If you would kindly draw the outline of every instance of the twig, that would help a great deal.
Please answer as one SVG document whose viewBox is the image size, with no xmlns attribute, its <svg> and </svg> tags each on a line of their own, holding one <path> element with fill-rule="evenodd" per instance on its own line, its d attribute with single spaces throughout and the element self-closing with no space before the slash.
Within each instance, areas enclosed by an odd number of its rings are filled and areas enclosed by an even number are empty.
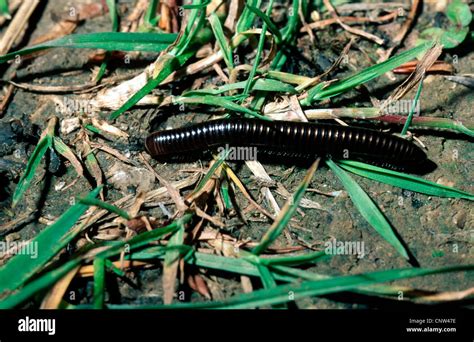
<svg viewBox="0 0 474 342">
<path fill-rule="evenodd" d="M 384 40 L 372 34 L 371 34 L 359 29 L 353 28 L 343 23 L 340 18 L 337 12 L 329 0 L 323 0 L 324 3 L 326 7 L 332 16 L 339 24 L 343 29 L 350 33 L 361 36 L 365 38 L 374 42 L 379 45 L 383 45 L 384 44 Z"/>
</svg>

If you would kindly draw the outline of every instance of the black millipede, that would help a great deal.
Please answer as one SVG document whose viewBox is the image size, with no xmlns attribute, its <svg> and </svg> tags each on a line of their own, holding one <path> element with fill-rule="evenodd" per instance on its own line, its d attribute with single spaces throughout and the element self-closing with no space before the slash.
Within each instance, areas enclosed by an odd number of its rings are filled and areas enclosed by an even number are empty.
<svg viewBox="0 0 474 342">
<path fill-rule="evenodd" d="M 422 149 L 409 141 L 396 136 L 375 130 L 365 128 L 321 123 L 313 123 L 282 121 L 268 121 L 248 119 L 219 119 L 181 128 L 154 132 L 146 138 L 145 146 L 149 154 L 158 159 L 170 159 L 179 155 L 202 151 L 225 145 L 242 147 L 246 146 L 257 147 L 259 151 L 270 151 L 275 154 L 304 156 L 327 155 L 337 158 L 365 161 L 374 164 L 397 169 L 403 169 L 407 167 L 421 164 L 427 157 Z"/>
</svg>

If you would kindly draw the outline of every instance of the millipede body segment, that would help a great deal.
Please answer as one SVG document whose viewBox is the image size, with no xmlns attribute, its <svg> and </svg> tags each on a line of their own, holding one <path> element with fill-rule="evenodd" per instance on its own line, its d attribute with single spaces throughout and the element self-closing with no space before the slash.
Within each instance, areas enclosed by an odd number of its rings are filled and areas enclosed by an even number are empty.
<svg viewBox="0 0 474 342">
<path fill-rule="evenodd" d="M 206 150 L 225 145 L 234 146 L 251 146 L 256 147 L 263 152 L 267 150 L 273 153 L 305 155 L 309 157 L 317 155 L 329 155 L 340 158 L 370 161 L 380 164 L 391 164 L 418 163 L 427 159 L 423 150 L 416 145 L 402 138 L 374 130 L 357 127 L 318 123 L 314 123 L 279 121 L 269 121 L 246 119 L 223 119 L 201 123 L 187 127 L 155 132 L 146 137 L 145 147 L 154 158 L 167 158 L 189 153 Z"/>
</svg>

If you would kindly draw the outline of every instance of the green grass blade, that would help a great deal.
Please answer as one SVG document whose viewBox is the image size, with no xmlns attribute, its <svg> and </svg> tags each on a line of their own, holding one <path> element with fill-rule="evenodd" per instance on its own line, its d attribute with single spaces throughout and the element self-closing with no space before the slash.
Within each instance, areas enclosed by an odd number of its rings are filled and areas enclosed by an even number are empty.
<svg viewBox="0 0 474 342">
<path fill-rule="evenodd" d="M 179 259 L 181 255 L 180 250 L 171 248 L 164 254 L 164 260 L 162 273 L 163 301 L 166 303 L 171 303 L 173 299 L 175 292 L 176 279 L 178 273 Z M 184 239 L 184 233 L 185 229 L 183 225 L 180 225 L 178 229 L 172 234 L 168 240 L 167 247 L 178 247 L 183 245 Z"/>
<path fill-rule="evenodd" d="M 145 23 L 152 27 L 156 26 L 157 22 L 157 15 L 156 17 L 157 6 L 159 2 L 158 0 L 151 0 L 149 3 L 148 7 L 143 19 Z"/>
<path fill-rule="evenodd" d="M 50 135 L 46 134 L 38 143 L 28 161 L 25 172 L 20 179 L 17 185 L 14 193 L 12 197 L 12 207 L 16 206 L 25 192 L 29 187 L 34 176 L 37 168 L 46 152 L 52 145 L 52 139 Z"/>
<path fill-rule="evenodd" d="M 301 104 L 306 106 L 316 101 L 327 99 L 345 92 L 355 87 L 371 80 L 415 58 L 416 56 L 430 48 L 433 44 L 433 42 L 427 42 L 418 46 L 393 57 L 384 62 L 375 65 L 365 69 L 354 75 L 345 79 L 331 84 L 326 87 L 322 88 L 320 84 L 317 85 L 308 91 L 308 97 Z"/>
<path fill-rule="evenodd" d="M 240 16 L 236 26 L 236 31 L 237 33 L 241 33 L 246 31 L 252 28 L 256 15 L 249 10 L 248 6 L 245 6 Z M 246 3 L 252 6 L 257 8 L 261 6 L 262 2 L 261 0 L 250 0 Z"/>
<path fill-rule="evenodd" d="M 264 120 L 271 121 L 271 119 L 245 107 L 219 96 L 203 95 L 205 96 L 195 96 L 191 97 L 185 96 L 179 96 L 174 98 L 173 101 L 174 103 L 183 104 L 205 104 L 205 105 L 222 107 L 234 112 L 238 112 Z"/>
<path fill-rule="evenodd" d="M 412 121 L 415 109 L 417 107 L 416 105 L 419 99 L 423 85 L 423 78 L 422 78 L 419 83 L 419 84 L 415 97 L 411 106 L 409 114 L 402 129 L 401 134 L 403 136 L 405 136 Z"/>
<path fill-rule="evenodd" d="M 275 92 L 295 94 L 297 93 L 296 89 L 292 85 L 276 80 L 272 79 L 268 79 L 258 78 L 254 83 L 252 89 L 256 91 L 262 91 Z M 247 82 L 242 80 L 241 82 L 232 83 L 221 86 L 215 89 L 206 89 L 192 90 L 184 93 L 183 96 L 189 97 L 193 96 L 208 95 L 217 95 L 234 90 L 244 89 Z"/>
<path fill-rule="evenodd" d="M 8 18 L 9 19 L 11 18 L 9 8 L 8 0 L 0 0 L 0 14 Z"/>
<path fill-rule="evenodd" d="M 289 198 L 280 212 L 274 222 L 262 238 L 260 242 L 252 251 L 252 253 L 257 255 L 262 253 L 269 246 L 274 242 L 283 231 L 296 211 L 301 200 L 318 166 L 318 162 L 315 162 L 309 169 L 305 177 L 292 196 Z"/>
<path fill-rule="evenodd" d="M 115 0 L 106 0 L 107 5 L 109 9 L 110 18 L 111 18 L 112 27 L 111 31 L 113 32 L 117 32 L 119 27 L 119 19 Z M 111 52 L 107 51 L 104 61 L 102 62 L 99 70 L 95 79 L 96 82 L 99 82 L 105 74 L 107 68 L 107 64 L 110 57 Z"/>
<path fill-rule="evenodd" d="M 119 27 L 119 18 L 116 4 L 116 0 L 106 0 L 107 5 L 109 9 L 109 13 L 112 25 L 112 31 L 114 32 L 118 31 Z"/>
<path fill-rule="evenodd" d="M 243 94 L 246 97 L 253 85 L 255 76 L 260 62 L 263 51 L 266 35 L 267 29 L 268 27 L 266 22 L 264 21 L 260 35 L 255 58 L 253 62 L 253 65 L 248 77 L 247 82 L 244 89 Z M 267 14 L 270 14 L 273 7 L 273 0 L 270 0 L 268 5 Z M 246 5 L 252 12 L 252 8 L 260 12 L 257 8 L 252 6 L 252 5 L 247 3 Z"/>
<path fill-rule="evenodd" d="M 331 257 L 324 252 L 326 251 L 315 251 L 317 252 L 312 252 L 294 256 L 267 258 L 258 257 L 253 255 L 250 258 L 251 261 L 256 262 L 263 265 L 270 266 L 281 265 L 294 266 L 311 263 L 324 260 Z M 257 260 L 253 258 L 259 259 Z"/>
<path fill-rule="evenodd" d="M 252 4 L 246 3 L 246 5 L 250 11 L 254 13 L 256 15 L 261 19 L 262 19 L 268 29 L 272 34 L 275 38 L 276 44 L 280 44 L 283 38 L 282 37 L 281 33 L 276 26 L 272 21 L 268 14 L 267 14 L 263 12 L 257 7 L 250 5 Z M 272 3 L 270 3 L 269 5 L 269 9 L 271 12 Z"/>
<path fill-rule="evenodd" d="M 114 213 L 123 218 L 129 220 L 131 219 L 130 215 L 125 211 L 109 203 L 101 201 L 101 200 L 94 198 L 89 198 L 85 197 L 87 198 L 81 198 L 80 197 L 79 202 L 90 206 L 95 206 L 106 210 L 112 213 Z"/>
<path fill-rule="evenodd" d="M 191 196 L 196 193 L 199 192 L 215 173 L 220 166 L 224 163 L 228 156 L 230 152 L 229 148 L 221 152 L 216 156 L 215 161 L 209 169 L 196 187 Z"/>
<path fill-rule="evenodd" d="M 137 306 L 133 305 L 109 305 L 108 308 L 113 309 L 194 309 L 214 308 L 215 309 L 243 309 L 254 308 L 269 305 L 281 304 L 308 297 L 324 295 L 350 290 L 358 287 L 371 285 L 408 278 L 453 272 L 468 271 L 474 270 L 474 265 L 467 265 L 463 266 L 455 266 L 432 269 L 408 268 L 410 269 L 399 269 L 366 273 L 362 274 L 337 277 L 315 281 L 308 281 L 283 285 L 268 289 L 257 290 L 252 292 L 234 296 L 226 300 L 201 303 L 193 303 L 166 305 Z"/>
<path fill-rule="evenodd" d="M 228 42 L 225 37 L 221 22 L 219 18 L 214 11 L 208 18 L 211 25 L 212 30 L 216 38 L 218 44 L 223 53 L 223 57 L 226 64 L 230 71 L 234 68 L 233 60 L 232 51 Z"/>
<path fill-rule="evenodd" d="M 377 206 L 363 189 L 359 185 L 355 180 L 351 177 L 333 161 L 327 158 L 326 163 L 329 167 L 336 175 L 344 186 L 353 202 L 355 206 L 361 214 L 374 229 L 405 258 L 409 259 L 408 253 L 403 245 L 395 234 L 390 224 Z"/>
<path fill-rule="evenodd" d="M 185 258 L 186 262 L 201 268 L 216 270 L 248 276 L 259 277 L 260 273 L 256 265 L 264 263 L 268 266 L 273 278 L 276 280 L 289 283 L 301 280 L 317 280 L 328 279 L 335 276 L 330 276 L 303 270 L 294 267 L 282 266 L 286 265 L 292 266 L 320 261 L 326 259 L 322 252 L 314 252 L 296 256 L 269 258 L 259 257 L 247 252 L 245 253 L 243 258 L 236 258 L 226 257 L 204 253 L 196 252 L 189 258 Z M 390 295 L 398 295 L 400 287 L 388 285 L 371 285 L 367 286 L 361 286 L 351 291 L 371 296 Z M 128 257 L 132 260 L 139 260 L 162 259 L 164 254 L 163 249 L 167 247 L 159 246 L 153 246 L 134 253 Z M 187 248 L 189 253 L 190 246 L 182 246 Z M 272 262 L 266 263 L 267 260 Z"/>
<path fill-rule="evenodd" d="M 188 16 L 186 26 L 179 40 L 171 51 L 170 54 L 177 56 L 179 56 L 183 54 L 193 42 L 196 37 L 204 25 L 205 21 L 206 7 L 210 4 L 211 0 L 200 1 L 202 0 L 196 0 L 190 5 L 186 5 L 182 7 L 185 9 L 192 9 Z"/>
<path fill-rule="evenodd" d="M 76 34 L 67 36 L 30 47 L 4 55 L 0 57 L 0 64 L 17 57 L 52 48 L 76 48 L 99 49 L 110 51 L 137 51 L 160 52 L 166 49 L 170 44 L 174 42 L 177 36 L 176 34 L 162 33 L 117 32 L 97 32 L 99 33 Z"/>
<path fill-rule="evenodd" d="M 84 213 L 89 206 L 81 203 L 77 203 L 68 209 L 57 221 L 40 232 L 29 244 L 37 247 L 37 255 L 19 254 L 15 256 L 0 269 L 0 277 L 2 281 L 0 285 L 0 296 L 7 292 L 10 292 L 15 290 L 26 282 L 71 241 L 75 235 L 67 234 L 71 228 Z M 99 193 L 102 188 L 97 188 L 88 194 L 87 198 L 95 198 Z"/>
<path fill-rule="evenodd" d="M 277 285 L 275 280 L 272 275 L 267 266 L 261 265 L 257 265 L 257 268 L 259 272 L 260 276 L 260 278 L 265 289 L 266 288 L 273 288 Z"/>
<path fill-rule="evenodd" d="M 105 293 L 105 259 L 101 258 L 95 258 L 93 262 L 94 274 L 94 282 L 93 301 L 94 309 L 104 309 Z"/>
<path fill-rule="evenodd" d="M 470 200 L 474 200 L 474 194 L 473 194 L 450 187 L 439 184 L 414 176 L 390 170 L 356 161 L 340 160 L 336 162 L 340 165 L 339 166 L 348 171 L 357 175 L 400 188 L 432 196 L 458 198 Z"/>
</svg>

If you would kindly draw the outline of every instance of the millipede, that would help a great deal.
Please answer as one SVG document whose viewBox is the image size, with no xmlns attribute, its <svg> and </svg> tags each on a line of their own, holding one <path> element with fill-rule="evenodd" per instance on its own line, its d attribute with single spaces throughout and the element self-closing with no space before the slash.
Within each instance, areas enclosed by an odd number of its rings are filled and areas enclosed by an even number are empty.
<svg viewBox="0 0 474 342">
<path fill-rule="evenodd" d="M 180 128 L 154 132 L 146 138 L 145 147 L 150 155 L 158 159 L 165 159 L 200 151 L 205 151 L 223 145 L 256 147 L 264 151 L 268 151 L 274 154 L 305 156 L 309 158 L 318 155 L 364 161 L 392 168 L 402 168 L 408 165 L 418 165 L 427 159 L 425 152 L 415 144 L 405 139 L 386 133 L 371 129 L 323 123 L 315 123 L 284 121 L 268 121 L 252 119 L 218 119 Z"/>
</svg>

